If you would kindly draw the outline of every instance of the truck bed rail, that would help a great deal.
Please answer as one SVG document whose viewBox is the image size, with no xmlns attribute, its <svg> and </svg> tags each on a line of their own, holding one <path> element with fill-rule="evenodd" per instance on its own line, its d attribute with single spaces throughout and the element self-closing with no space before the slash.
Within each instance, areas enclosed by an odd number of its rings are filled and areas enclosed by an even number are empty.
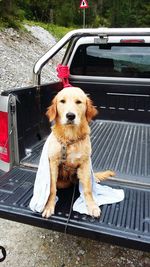
<svg viewBox="0 0 150 267">
<path fill-rule="evenodd" d="M 80 29 L 71 31 L 68 33 L 60 40 L 37 61 L 34 66 L 33 71 L 33 83 L 35 86 L 39 86 L 41 82 L 41 73 L 42 69 L 49 60 L 63 47 L 72 39 L 77 37 L 79 38 L 83 36 L 101 36 L 99 37 L 106 36 L 150 36 L 150 28 L 123 28 L 125 29 L 119 28 L 98 28 L 94 29 Z"/>
</svg>

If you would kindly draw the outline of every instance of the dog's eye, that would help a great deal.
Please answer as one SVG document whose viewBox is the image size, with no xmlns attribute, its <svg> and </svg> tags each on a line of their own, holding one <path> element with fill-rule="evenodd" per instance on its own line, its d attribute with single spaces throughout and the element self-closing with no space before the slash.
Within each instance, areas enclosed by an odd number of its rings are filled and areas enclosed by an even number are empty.
<svg viewBox="0 0 150 267">
<path fill-rule="evenodd" d="M 82 102 L 80 100 L 76 100 L 76 104 L 81 104 Z"/>
<path fill-rule="evenodd" d="M 63 99 L 59 101 L 61 102 L 59 103 L 63 103 L 67 102 Z"/>
</svg>

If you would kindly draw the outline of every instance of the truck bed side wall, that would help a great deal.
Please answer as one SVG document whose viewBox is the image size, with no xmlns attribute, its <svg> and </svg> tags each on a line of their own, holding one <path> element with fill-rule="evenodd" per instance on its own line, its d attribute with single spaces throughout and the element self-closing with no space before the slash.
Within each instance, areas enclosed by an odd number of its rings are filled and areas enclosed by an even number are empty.
<svg viewBox="0 0 150 267">
<path fill-rule="evenodd" d="M 132 84 L 102 83 L 98 82 L 86 81 L 76 81 L 71 80 L 71 84 L 74 86 L 78 86 L 84 90 L 88 94 L 89 94 L 94 103 L 99 109 L 99 113 L 97 118 L 107 120 L 125 121 L 129 122 L 142 123 L 150 123 L 150 107 L 149 103 L 150 97 L 149 93 L 150 91 L 150 86 L 146 85 Z M 41 86 L 40 91 L 37 91 L 37 87 L 28 88 L 24 88 L 11 91 L 16 97 L 17 101 L 17 122 L 18 132 L 19 154 L 19 158 L 22 159 L 26 154 L 26 149 L 30 148 L 45 137 L 50 133 L 50 126 L 48 120 L 45 115 L 46 110 L 50 103 L 53 98 L 62 87 L 62 83 L 53 83 Z"/>
<path fill-rule="evenodd" d="M 36 87 L 26 88 L 19 88 L 14 90 L 6 91 L 4 94 L 6 95 L 12 93 L 16 98 L 17 120 L 18 143 L 19 149 L 19 159 L 21 160 L 26 155 L 26 151 L 36 144 L 46 136 L 50 133 L 50 126 L 48 120 L 45 115 L 47 107 L 49 106 L 52 99 L 57 93 L 61 88 L 61 83 L 52 83 L 47 85 L 41 86 L 41 90 L 38 91 Z"/>
<path fill-rule="evenodd" d="M 94 103 L 99 109 L 99 113 L 98 117 L 99 119 L 110 120 L 123 121 L 139 123 L 145 123 L 150 124 L 150 85 L 143 85 L 135 84 L 137 85 L 129 84 L 105 83 L 101 83 L 77 81 L 71 81 L 72 85 L 81 87 L 84 91 L 90 95 Z"/>
</svg>

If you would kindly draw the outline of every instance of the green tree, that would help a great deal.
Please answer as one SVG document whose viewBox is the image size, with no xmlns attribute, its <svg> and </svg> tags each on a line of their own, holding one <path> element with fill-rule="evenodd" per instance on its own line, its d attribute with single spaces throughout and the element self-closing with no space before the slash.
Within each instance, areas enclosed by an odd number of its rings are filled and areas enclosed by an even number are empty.
<svg viewBox="0 0 150 267">
<path fill-rule="evenodd" d="M 82 14 L 83 10 L 79 9 L 80 0 L 42 0 L 0 0 L 0 19 L 6 22 L 6 24 L 10 26 L 14 26 L 25 17 L 28 19 L 50 23 L 54 23 L 63 26 L 70 26 L 75 25 L 78 27 L 82 27 Z M 89 27 L 98 27 L 102 26 L 115 27 L 141 27 L 150 26 L 150 0 L 88 0 L 89 7 L 86 11 L 86 25 Z"/>
<path fill-rule="evenodd" d="M 18 7 L 20 6 L 19 5 L 18 0 L 0 0 L 0 20 L 4 22 L 6 26 L 17 27 L 18 27 L 19 23 L 18 22 L 24 18 L 24 11 Z"/>
</svg>

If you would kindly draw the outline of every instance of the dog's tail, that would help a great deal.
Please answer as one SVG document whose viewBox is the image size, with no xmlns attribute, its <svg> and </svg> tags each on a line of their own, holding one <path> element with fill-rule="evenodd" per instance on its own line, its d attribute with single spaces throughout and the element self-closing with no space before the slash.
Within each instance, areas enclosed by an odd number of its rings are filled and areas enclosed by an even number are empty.
<svg viewBox="0 0 150 267">
<path fill-rule="evenodd" d="M 110 170 L 108 170 L 106 171 L 94 173 L 95 178 L 96 182 L 98 182 L 108 179 L 110 177 L 111 177 L 115 176 L 115 172 Z"/>
</svg>

